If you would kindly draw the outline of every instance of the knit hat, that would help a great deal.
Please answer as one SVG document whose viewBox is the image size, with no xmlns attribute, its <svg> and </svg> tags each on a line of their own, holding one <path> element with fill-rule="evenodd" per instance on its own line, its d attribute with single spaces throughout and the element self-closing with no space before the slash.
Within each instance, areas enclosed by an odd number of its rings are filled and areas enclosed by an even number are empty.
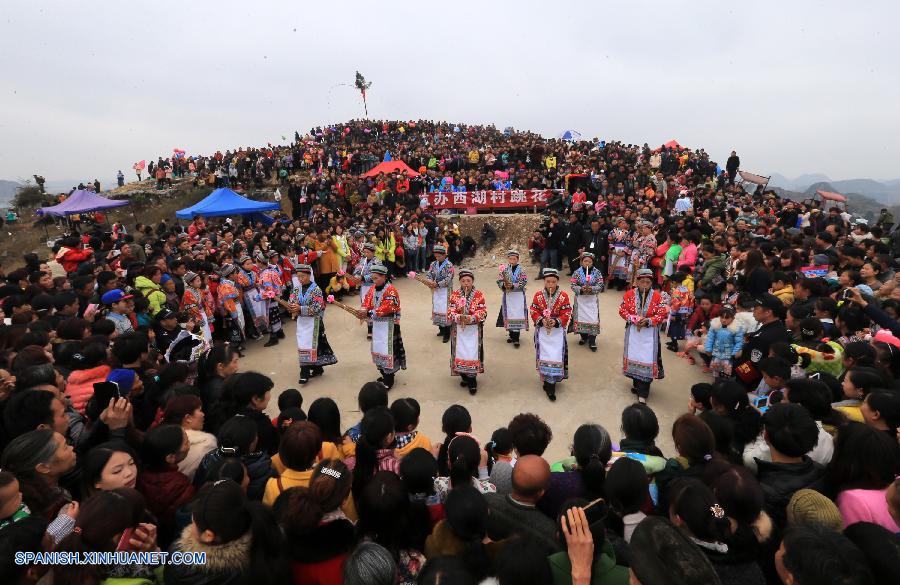
<svg viewBox="0 0 900 585">
<path fill-rule="evenodd" d="M 786 508 L 788 526 L 817 526 L 839 532 L 843 531 L 843 520 L 839 510 L 833 501 L 815 490 L 805 488 L 797 491 L 791 498 Z"/>
<path fill-rule="evenodd" d="M 636 279 L 645 278 L 651 278 L 652 280 L 653 274 L 653 269 L 643 268 L 636 271 Z"/>
<path fill-rule="evenodd" d="M 164 284 L 170 281 L 172 281 L 172 277 L 168 274 L 163 274 L 160 283 Z"/>
<path fill-rule="evenodd" d="M 296 272 L 301 273 L 313 274 L 312 273 L 312 267 L 308 264 L 300 264 L 295 267 Z"/>
<path fill-rule="evenodd" d="M 370 272 L 374 274 L 387 275 L 388 273 L 387 267 L 381 264 L 375 264 L 370 267 Z"/>
<path fill-rule="evenodd" d="M 458 274 L 458 278 L 461 279 L 462 277 L 466 277 L 466 276 L 471 278 L 474 280 L 474 272 L 468 269 L 461 269 Z"/>
<path fill-rule="evenodd" d="M 233 264 L 223 264 L 219 272 L 222 277 L 226 277 L 230 275 L 235 272 L 236 268 Z"/>
<path fill-rule="evenodd" d="M 107 376 L 106 381 L 114 383 L 119 387 L 119 396 L 127 396 L 131 391 L 134 384 L 136 375 L 134 371 L 129 369 L 113 369 Z"/>
<path fill-rule="evenodd" d="M 374 252 L 376 248 L 374 244 L 370 242 L 366 242 L 368 243 L 363 244 L 363 249 L 366 250 L 370 250 Z"/>
<path fill-rule="evenodd" d="M 544 268 L 541 273 L 541 278 L 553 277 L 559 279 L 559 275 L 558 270 L 551 268 Z"/>
<path fill-rule="evenodd" d="M 440 245 L 435 245 L 432 252 L 437 253 L 446 254 L 446 249 L 444 246 Z"/>
<path fill-rule="evenodd" d="M 184 276 L 183 281 L 186 285 L 191 286 L 191 284 L 199 275 L 195 272 L 191 271 L 187 271 Z"/>
<path fill-rule="evenodd" d="M 583 252 L 580 257 L 582 261 L 584 258 L 589 258 L 593 260 L 595 259 L 595 255 L 593 253 L 589 252 Z"/>
<path fill-rule="evenodd" d="M 518 258 L 520 255 L 519 251 L 515 249 L 509 249 L 507 252 L 507 257 L 515 256 Z"/>
</svg>

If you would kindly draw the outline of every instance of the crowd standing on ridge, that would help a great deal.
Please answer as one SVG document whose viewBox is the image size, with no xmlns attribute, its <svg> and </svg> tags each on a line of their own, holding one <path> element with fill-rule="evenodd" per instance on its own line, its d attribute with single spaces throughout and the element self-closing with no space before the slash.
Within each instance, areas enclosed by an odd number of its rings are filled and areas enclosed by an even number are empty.
<svg viewBox="0 0 900 585">
<path fill-rule="evenodd" d="M 720 584 L 855 585 L 900 582 L 900 388 L 900 276 L 895 274 L 896 238 L 885 215 L 872 227 L 818 201 L 794 202 L 740 184 L 736 152 L 722 170 L 704 151 L 607 142 L 546 140 L 529 133 L 444 123 L 356 121 L 295 135 L 293 144 L 160 159 L 146 170 L 161 185 L 174 176 L 239 189 L 276 180 L 290 202 L 290 215 L 274 221 L 196 218 L 188 224 L 95 227 L 62 239 L 49 259 L 26 253 L 20 266 L 0 266 L 0 579 L 3 583 L 328 584 Z M 555 439 L 571 444 L 571 456 L 556 462 L 543 457 L 555 433 L 534 413 L 511 413 L 506 428 L 476 430 L 464 404 L 424 413 L 414 397 L 395 395 L 394 375 L 407 366 L 400 331 L 400 299 L 390 280 L 405 275 L 421 280 L 433 293 L 433 310 L 427 317 L 451 346 L 451 371 L 473 395 L 484 364 L 484 322 L 494 311 L 509 343 L 518 348 L 523 331 L 534 329 L 536 369 L 549 399 L 568 374 L 568 333 L 588 352 L 598 347 L 597 297 L 624 291 L 619 313 L 625 324 L 624 370 L 636 397 L 613 430 L 589 421 Z M 423 196 L 438 189 L 553 189 L 539 229 L 526 242 L 532 267 L 510 249 L 494 284 L 504 290 L 502 307 L 486 307 L 472 272 L 460 266 L 466 255 L 497 238 L 486 224 L 481 242 L 461 236 L 450 215 L 434 211 Z M 367 322 L 379 378 L 358 389 L 359 416 L 347 421 L 327 395 L 306 404 L 300 390 L 281 388 L 240 361 L 246 344 L 279 345 L 289 316 L 296 316 L 299 384 L 314 384 L 341 357 L 325 336 L 323 309 L 331 301 Z M 675 450 L 665 453 L 656 444 L 661 428 L 649 403 L 651 382 L 664 376 L 663 357 L 694 362 L 710 379 L 693 385 L 685 409 L 669 430 Z M 103 553 L 160 551 L 206 553 L 205 565 L 15 563 L 17 552 Z M 419 173 L 360 177 L 389 153 Z M 421 418 L 441 416 L 442 436 L 427 437 L 418 429 Z M 544 282 L 526 296 L 529 272 Z M 279 416 L 264 414 L 275 399 Z"/>
</svg>

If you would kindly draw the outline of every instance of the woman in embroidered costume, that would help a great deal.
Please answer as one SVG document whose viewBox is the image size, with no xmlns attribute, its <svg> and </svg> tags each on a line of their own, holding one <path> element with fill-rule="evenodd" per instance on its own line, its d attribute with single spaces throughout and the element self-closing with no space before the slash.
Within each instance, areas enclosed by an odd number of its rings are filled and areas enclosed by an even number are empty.
<svg viewBox="0 0 900 585">
<path fill-rule="evenodd" d="M 291 313 L 297 315 L 296 335 L 300 368 L 299 384 L 306 384 L 310 378 L 324 374 L 324 366 L 335 364 L 337 359 L 327 339 L 324 322 L 325 302 L 322 291 L 312 279 L 312 267 L 307 264 L 296 265 L 296 276 L 299 284 L 291 291 L 289 299 Z"/>
<path fill-rule="evenodd" d="M 354 276 L 359 281 L 360 299 L 360 303 L 364 302 L 366 296 L 373 283 L 371 272 L 372 266 L 378 262 L 374 259 L 375 249 L 375 244 L 366 241 L 362 246 L 362 256 L 356 265 L 353 272 Z M 367 324 L 367 339 L 371 339 L 372 333 L 372 321 L 366 318 Z"/>
<path fill-rule="evenodd" d="M 572 314 L 572 308 L 567 294 L 558 287 L 559 277 L 557 269 L 545 268 L 542 274 L 545 287 L 534 295 L 530 310 L 530 315 L 535 328 L 534 340 L 536 352 L 536 365 L 546 394 L 551 401 L 556 401 L 556 384 L 568 377 L 568 361 L 566 337 L 566 329 Z"/>
<path fill-rule="evenodd" d="M 377 381 L 381 382 L 389 389 L 393 388 L 396 372 L 406 368 L 406 358 L 400 330 L 400 322 L 401 312 L 399 295 L 395 287 L 387 282 L 388 268 L 381 264 L 374 264 L 370 270 L 374 285 L 369 289 L 361 307 L 357 312 L 357 317 L 361 319 L 371 319 L 373 326 L 371 349 L 373 360 L 381 375 Z"/>
<path fill-rule="evenodd" d="M 624 290 L 631 280 L 631 273 L 632 233 L 628 228 L 628 222 L 622 216 L 616 220 L 617 227 L 612 230 L 608 236 L 610 248 L 609 271 L 608 283 L 611 288 L 615 284 L 618 290 Z"/>
<path fill-rule="evenodd" d="M 579 345 L 589 344 L 591 351 L 597 351 L 596 338 L 600 331 L 598 293 L 605 291 L 605 283 L 601 272 L 594 267 L 594 255 L 588 251 L 581 254 L 581 265 L 573 274 L 571 279 L 574 301 L 570 330 L 580 336 Z"/>
<path fill-rule="evenodd" d="M 519 263 L 519 251 L 510 249 L 507 253 L 508 265 L 500 265 L 500 273 L 497 283 L 503 295 L 496 326 L 505 328 L 508 334 L 507 343 L 513 343 L 517 349 L 520 345 L 520 334 L 522 330 L 528 330 L 529 322 L 526 310 L 527 305 L 526 294 L 527 276 L 526 272 Z"/>
<path fill-rule="evenodd" d="M 447 252 L 445 247 L 441 245 L 435 245 L 433 249 L 435 260 L 431 264 L 425 274 L 428 281 L 426 285 L 432 289 L 432 323 L 438 326 L 438 335 L 442 336 L 444 344 L 450 340 L 451 325 L 448 313 L 448 307 L 450 296 L 453 286 L 454 266 L 447 258 Z"/>
<path fill-rule="evenodd" d="M 636 278 L 637 287 L 626 291 L 619 309 L 619 314 L 626 322 L 624 346 L 623 371 L 625 376 L 632 379 L 633 384 L 631 390 L 637 397 L 638 402 L 646 403 L 652 381 L 665 377 L 661 358 L 659 326 L 666 321 L 669 311 L 667 295 L 652 288 L 653 270 L 644 268 L 637 271 Z"/>
<path fill-rule="evenodd" d="M 260 266 L 260 271 L 257 283 L 263 305 L 263 310 L 267 316 L 268 329 L 270 336 L 264 347 L 270 347 L 278 344 L 279 340 L 285 337 L 282 327 L 279 305 L 275 299 L 280 298 L 283 288 L 281 277 L 281 270 L 278 264 L 278 253 L 270 249 L 266 256 L 258 253 L 257 261 Z"/>
<path fill-rule="evenodd" d="M 188 312 L 190 319 L 200 327 L 201 336 L 207 344 L 212 343 L 212 322 L 213 314 L 207 310 L 207 307 L 204 301 L 204 294 L 201 289 L 202 285 L 202 279 L 200 275 L 194 272 L 187 272 L 184 277 L 185 289 L 181 305 L 181 310 Z"/>
<path fill-rule="evenodd" d="M 260 314 L 260 296 L 255 284 L 257 276 L 254 267 L 253 260 L 248 256 L 244 256 L 239 259 L 240 269 L 234 272 L 233 276 L 235 285 L 241 293 L 241 298 L 244 310 L 247 336 L 252 339 L 258 339 L 265 330 L 265 323 Z"/>
<path fill-rule="evenodd" d="M 451 340 L 451 376 L 461 376 L 460 385 L 468 387 L 470 395 L 475 395 L 477 391 L 477 374 L 484 372 L 483 335 L 483 324 L 487 316 L 484 294 L 474 288 L 474 275 L 472 271 L 463 269 L 459 273 L 460 289 L 452 291 L 449 307 L 449 318 L 452 323 Z"/>
<path fill-rule="evenodd" d="M 639 230 L 640 234 L 633 239 L 632 244 L 632 270 L 635 275 L 637 270 L 644 268 L 650 268 L 650 262 L 655 256 L 657 243 L 655 235 L 653 233 L 653 224 L 649 221 L 641 220 Z"/>
<path fill-rule="evenodd" d="M 244 339 L 244 317 L 241 305 L 241 294 L 232 278 L 240 271 L 232 264 L 224 264 L 220 271 L 220 281 L 217 289 L 218 309 L 223 318 L 229 342 L 234 344 L 239 354 L 244 351 L 243 343 Z"/>
</svg>

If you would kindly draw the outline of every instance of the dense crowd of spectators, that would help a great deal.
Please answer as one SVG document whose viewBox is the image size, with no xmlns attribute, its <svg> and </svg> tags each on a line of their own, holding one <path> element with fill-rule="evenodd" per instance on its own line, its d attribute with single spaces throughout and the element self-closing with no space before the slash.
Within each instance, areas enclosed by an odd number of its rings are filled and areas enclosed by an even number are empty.
<svg viewBox="0 0 900 585">
<path fill-rule="evenodd" d="M 334 583 L 359 584 L 580 583 L 866 584 L 898 582 L 900 374 L 900 295 L 890 234 L 816 202 L 791 202 L 736 182 L 735 153 L 722 169 L 702 151 L 595 141 L 564 142 L 510 130 L 439 123 L 358 121 L 296 135 L 292 144 L 158 160 L 147 172 L 240 188 L 277 181 L 290 204 L 290 215 L 270 223 L 196 219 L 188 225 L 115 226 L 67 236 L 47 259 L 28 253 L 22 266 L 0 271 L 0 409 L 0 580 L 4 583 Z M 652 268 L 670 306 L 668 349 L 713 374 L 692 387 L 685 411 L 670 428 L 675 451 L 664 453 L 656 444 L 660 430 L 654 410 L 642 403 L 625 407 L 617 430 L 589 422 L 555 440 L 571 443 L 571 457 L 553 463 L 543 457 L 554 433 L 533 413 L 513 413 L 504 429 L 473 429 L 469 411 L 457 403 L 442 413 L 422 412 L 415 398 L 392 396 L 376 381 L 359 389 L 359 420 L 343 420 L 335 401 L 323 396 L 306 405 L 299 390 L 281 388 L 241 362 L 242 346 L 265 332 L 250 302 L 267 285 L 286 295 L 298 264 L 313 264 L 319 286 L 338 297 L 353 290 L 352 269 L 372 242 L 377 257 L 396 275 L 425 265 L 436 242 L 447 245 L 456 264 L 477 245 L 421 196 L 445 188 L 558 188 L 528 246 L 540 267 L 571 268 L 589 250 L 615 289 L 630 287 L 637 268 Z M 14 552 L 160 551 L 206 552 L 206 565 L 47 565 L 14 562 Z M 359 178 L 389 152 L 421 174 Z M 442 437 L 426 437 L 418 428 L 421 418 L 441 416 Z M 264 413 L 276 395 L 279 414 L 273 421 Z M 497 236 L 487 225 L 481 234 L 490 244 Z"/>
</svg>

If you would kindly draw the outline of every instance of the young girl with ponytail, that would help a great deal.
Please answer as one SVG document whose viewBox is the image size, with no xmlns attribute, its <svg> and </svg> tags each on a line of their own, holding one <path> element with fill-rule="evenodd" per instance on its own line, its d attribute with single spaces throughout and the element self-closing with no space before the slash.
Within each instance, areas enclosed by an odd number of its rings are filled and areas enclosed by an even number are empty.
<svg viewBox="0 0 900 585">
<path fill-rule="evenodd" d="M 481 459 L 481 451 L 478 441 L 468 433 L 459 432 L 447 443 L 447 457 L 449 468 L 449 477 L 437 477 L 434 482 L 435 490 L 439 497 L 441 502 L 446 502 L 449 492 L 453 489 L 469 485 L 473 486 L 482 494 L 496 492 L 496 488 L 487 478 L 487 467 L 480 467 Z"/>
</svg>

